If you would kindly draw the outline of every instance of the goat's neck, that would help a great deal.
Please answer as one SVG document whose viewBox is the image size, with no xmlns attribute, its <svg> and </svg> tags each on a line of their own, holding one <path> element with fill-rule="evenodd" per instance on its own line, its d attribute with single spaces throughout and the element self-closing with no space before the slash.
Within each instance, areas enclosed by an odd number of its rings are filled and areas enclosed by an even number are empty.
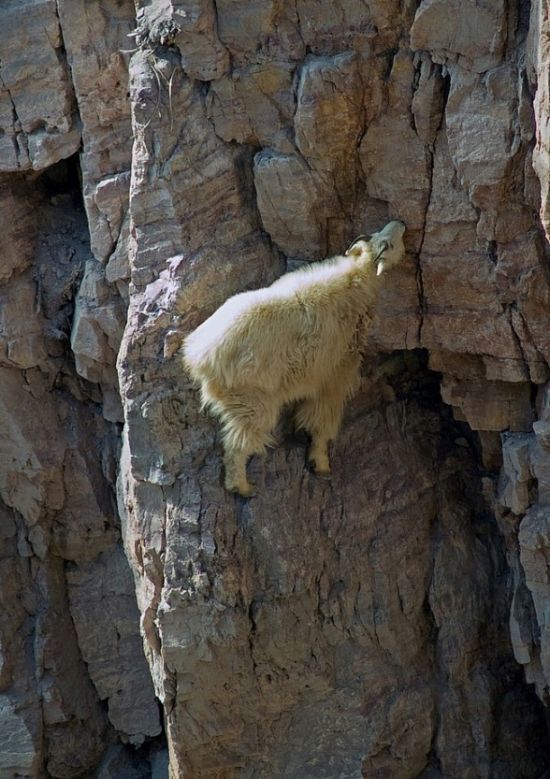
<svg viewBox="0 0 550 779">
<path fill-rule="evenodd" d="M 381 277 L 377 276 L 376 271 L 376 265 L 372 258 L 369 259 L 356 265 L 352 270 L 350 274 L 350 286 L 351 298 L 358 313 L 362 313 L 372 306 L 377 297 L 381 281 Z"/>
</svg>

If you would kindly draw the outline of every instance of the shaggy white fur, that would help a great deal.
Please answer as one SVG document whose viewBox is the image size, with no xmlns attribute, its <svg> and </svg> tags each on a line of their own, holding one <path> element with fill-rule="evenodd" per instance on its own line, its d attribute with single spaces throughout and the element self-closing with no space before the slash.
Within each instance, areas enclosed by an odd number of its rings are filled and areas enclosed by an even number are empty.
<svg viewBox="0 0 550 779">
<path fill-rule="evenodd" d="M 272 442 L 271 433 L 283 405 L 299 400 L 296 416 L 298 425 L 310 433 L 312 440 L 309 458 L 318 474 L 329 474 L 328 442 L 335 437 L 341 422 L 345 400 L 356 391 L 359 381 L 360 356 L 357 341 L 357 330 L 360 319 L 369 315 L 377 296 L 381 274 L 404 258 L 403 236 L 406 225 L 394 220 L 372 236 L 359 236 L 344 254 L 285 275 L 268 287 L 235 295 L 229 299 L 210 317 L 186 338 L 184 345 L 184 363 L 191 376 L 200 384 L 202 403 L 220 419 L 223 432 L 226 489 L 248 496 L 252 490 L 246 476 L 246 463 L 250 454 L 262 452 Z"/>
</svg>

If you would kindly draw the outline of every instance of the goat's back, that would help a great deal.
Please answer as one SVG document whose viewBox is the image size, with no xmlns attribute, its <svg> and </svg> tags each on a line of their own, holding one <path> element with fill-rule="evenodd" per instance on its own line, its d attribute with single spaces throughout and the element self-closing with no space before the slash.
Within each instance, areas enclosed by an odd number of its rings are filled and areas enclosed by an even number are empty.
<svg viewBox="0 0 550 779">
<path fill-rule="evenodd" d="M 354 282 L 358 264 L 349 258 L 337 257 L 282 276 L 269 287 L 239 294 L 229 299 L 185 340 L 184 359 L 191 376 L 199 381 L 209 380 L 223 383 L 227 387 L 249 384 L 272 391 L 284 385 L 308 383 L 308 374 L 313 382 L 332 370 L 339 354 L 347 349 L 355 331 L 359 307 L 365 294 Z"/>
</svg>

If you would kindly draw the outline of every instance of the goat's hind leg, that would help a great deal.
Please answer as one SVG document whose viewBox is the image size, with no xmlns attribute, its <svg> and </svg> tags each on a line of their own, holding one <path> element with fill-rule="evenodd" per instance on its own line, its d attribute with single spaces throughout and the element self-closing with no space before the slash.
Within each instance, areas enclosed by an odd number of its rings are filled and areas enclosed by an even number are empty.
<svg viewBox="0 0 550 779">
<path fill-rule="evenodd" d="M 330 473 L 330 464 L 328 452 L 329 441 L 335 438 L 340 426 L 343 414 L 345 402 L 357 389 L 359 381 L 360 356 L 350 352 L 338 366 L 329 382 L 325 382 L 312 397 L 306 398 L 300 405 L 296 414 L 298 426 L 305 429 L 310 433 L 312 440 L 308 456 L 308 461 L 318 475 L 328 477 Z"/>
<path fill-rule="evenodd" d="M 246 466 L 249 455 L 262 453 L 271 441 L 270 433 L 276 422 L 278 409 L 266 395 L 258 393 L 233 393 L 223 401 L 223 410 L 220 414 L 223 426 L 225 478 L 224 483 L 228 491 L 238 493 L 245 497 L 251 496 L 253 490 L 246 476 Z"/>
</svg>

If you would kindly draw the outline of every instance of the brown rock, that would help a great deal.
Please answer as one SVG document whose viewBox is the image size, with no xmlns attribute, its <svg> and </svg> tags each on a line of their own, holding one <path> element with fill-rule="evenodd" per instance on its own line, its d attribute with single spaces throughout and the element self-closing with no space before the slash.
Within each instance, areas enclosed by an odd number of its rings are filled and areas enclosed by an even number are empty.
<svg viewBox="0 0 550 779">
<path fill-rule="evenodd" d="M 272 239 L 285 254 L 297 259 L 313 259 L 322 257 L 325 246 L 325 240 L 315 215 L 321 208 L 319 202 L 322 198 L 322 184 L 317 176 L 312 173 L 303 159 L 294 154 L 288 155 L 268 150 L 258 154 L 255 158 L 254 176 L 258 200 L 258 207 L 264 224 Z M 288 184 L 292 180 L 292 187 Z"/>
<path fill-rule="evenodd" d="M 288 138 L 288 133 L 292 123 L 293 104 L 291 87 L 294 67 L 291 63 L 272 62 L 268 62 L 233 70 L 231 76 L 226 76 L 213 82 L 208 93 L 207 104 L 208 117 L 214 122 L 217 135 L 226 141 L 236 141 L 240 143 L 249 143 L 255 146 L 269 146 L 289 151 L 293 148 Z"/>
<path fill-rule="evenodd" d="M 195 78 L 206 81 L 218 79 L 227 72 L 229 64 L 229 54 L 218 38 L 216 4 L 211 0 L 193 0 L 193 2 L 186 4 L 182 10 L 172 9 L 172 16 L 181 30 L 175 38 L 175 42 L 182 53 L 182 66 L 189 78 Z M 169 6 L 178 5 L 169 2 Z M 158 25 L 158 17 L 154 20 Z"/>
<path fill-rule="evenodd" d="M 89 381 L 116 386 L 117 382 L 115 368 L 116 355 L 119 347 L 126 316 L 126 305 L 106 282 L 104 268 L 97 261 L 89 261 L 86 265 L 84 276 L 75 303 L 75 312 L 71 335 L 71 347 L 75 356 L 77 372 Z"/>
<path fill-rule="evenodd" d="M 533 423 L 533 412 L 530 401 L 530 386 L 526 383 L 511 383 L 491 381 L 461 380 L 444 375 L 441 390 L 444 401 L 455 407 L 459 408 L 472 429 L 500 431 L 505 430 L 518 431 L 529 431 Z"/>
<path fill-rule="evenodd" d="M 147 738 L 158 735 L 161 729 L 150 676 L 143 654 L 139 632 L 139 617 L 135 602 L 131 573 L 121 547 L 117 547 L 111 551 L 103 553 L 93 561 L 76 565 L 69 569 L 67 577 L 70 608 L 82 653 L 94 685 L 100 698 L 108 701 L 110 721 L 124 740 L 138 746 Z"/>
<path fill-rule="evenodd" d="M 477 776 L 502 763 L 504 773 L 535 775 L 546 758 L 534 747 L 520 770 L 511 741 L 537 731 L 538 713 L 518 732 L 513 711 L 531 706 L 511 656 L 503 649 L 499 660 L 518 681 L 497 683 L 483 631 L 493 651 L 508 620 L 508 602 L 496 583 L 506 569 L 502 555 L 491 569 L 486 561 L 496 548 L 478 495 L 494 488 L 478 483 L 465 426 L 455 428 L 441 408 L 433 418 L 417 400 L 431 396 L 412 358 L 367 359 L 363 389 L 333 450 L 335 469 L 330 491 L 302 473 L 303 448 L 290 441 L 248 467 L 259 494 L 248 503 L 235 502 L 222 492 L 215 426 L 198 416 L 193 393 L 179 374 L 177 340 L 237 288 L 259 285 L 259 275 L 279 272 L 247 230 L 249 254 L 226 250 L 256 217 L 290 264 L 342 250 L 352 228 L 368 230 L 388 216 L 406 219 L 409 257 L 380 307 L 367 349 L 427 346 L 442 377 L 442 396 L 472 428 L 484 431 L 484 463 L 499 467 L 498 432 L 514 430 L 529 436 L 534 418 L 531 381 L 547 381 L 540 313 L 547 286 L 540 273 L 542 254 L 533 249 L 521 280 L 521 256 L 533 226 L 533 209 L 520 193 L 528 152 L 528 117 L 515 78 L 516 60 L 500 67 L 508 21 L 500 4 L 482 10 L 470 41 L 468 8 L 453 7 L 453 27 L 435 31 L 418 57 L 397 41 L 403 18 L 377 7 L 299 3 L 294 9 L 272 3 L 246 8 L 238 1 L 218 4 L 220 38 L 231 54 L 233 71 L 210 86 L 206 109 L 217 134 L 203 120 L 205 110 L 193 85 L 183 80 L 169 112 L 164 98 L 157 118 L 147 111 L 155 77 L 141 55 L 132 64 L 135 143 L 131 201 L 132 233 L 130 312 L 119 363 L 126 422 L 119 501 L 125 512 L 126 549 L 135 571 L 147 653 L 157 693 L 166 709 L 174 773 L 204 775 L 246 771 L 304 777 L 327 765 L 327 775 L 418 775 L 437 760 L 446 775 Z M 254 146 L 254 196 L 235 205 L 235 189 L 224 190 L 237 142 Z M 528 476 L 507 451 L 504 475 L 514 485 L 502 488 L 503 511 L 529 506 L 534 451 L 528 446 Z M 297 26 L 311 51 L 298 70 L 292 138 L 286 76 L 303 55 L 294 45 Z M 426 35 L 437 3 L 421 4 L 413 35 Z M 252 81 L 258 74 L 274 74 L 269 105 Z M 516 647 L 529 646 L 517 595 Z M 179 166 L 173 152 L 172 133 L 185 118 Z M 214 197 L 214 176 L 232 222 L 231 230 Z M 169 73 L 172 59 L 163 51 L 154 66 Z M 164 208 L 171 214 L 160 230 L 155 214 Z M 223 257 L 212 237 L 225 235 Z M 539 463 L 539 484 L 544 487 L 544 465 Z M 239 162 L 249 172 L 250 155 Z M 496 727 L 493 711 L 504 712 Z"/>
<path fill-rule="evenodd" d="M 517 515 L 521 515 L 528 509 L 530 504 L 529 483 L 532 479 L 530 464 L 530 452 L 533 442 L 531 434 L 510 434 L 503 437 L 503 464 L 500 478 L 499 491 L 499 503 L 508 508 Z"/>
<path fill-rule="evenodd" d="M 550 14 L 547 4 L 539 0 L 535 0 L 530 17 L 528 51 L 530 62 L 530 76 L 532 83 L 538 84 L 534 100 L 534 106 L 536 129 L 536 144 L 533 154 L 533 165 L 540 182 L 541 209 L 540 218 L 545 230 L 547 239 L 550 240 L 550 129 L 547 118 L 550 101 L 549 70 L 549 48 Z"/>
<path fill-rule="evenodd" d="M 127 37 L 135 25 L 135 7 L 129 0 L 118 2 L 95 0 L 59 0 L 58 5 L 67 59 L 71 72 L 84 141 L 80 159 L 84 200 L 90 228 L 91 246 L 95 258 L 104 263 L 116 247 L 124 214 L 127 209 L 132 138 L 128 92 L 128 54 L 123 53 L 132 49 L 132 38 Z"/>
<path fill-rule="evenodd" d="M 300 24 L 300 31 L 305 44 L 310 47 L 314 54 L 333 54 L 348 48 L 359 50 L 372 45 L 382 47 L 395 45 L 398 38 L 398 31 L 395 23 L 399 13 L 398 5 L 394 0 L 387 2 L 377 0 L 368 6 L 355 3 L 351 0 L 339 0 L 332 2 L 325 0 L 318 2 L 314 0 L 298 0 L 296 8 Z"/>
<path fill-rule="evenodd" d="M 412 99 L 411 108 L 414 119 L 416 133 L 425 144 L 432 145 L 441 124 L 444 105 L 444 81 L 440 70 L 426 54 L 422 53 L 420 57 L 420 74 L 418 84 Z"/>
<path fill-rule="evenodd" d="M 423 228 L 430 189 L 430 157 L 429 150 L 411 126 L 410 117 L 384 115 L 380 121 L 370 125 L 361 143 L 360 152 L 361 165 L 366 179 L 367 192 L 371 197 L 388 201 L 391 212 L 406 223 L 409 230 L 418 232 Z M 395 149 L 399 149 L 399 163 L 404 175 L 396 177 L 393 173 Z"/>
<path fill-rule="evenodd" d="M 450 69 L 450 89 L 445 115 L 449 150 L 461 184 L 467 188 L 472 202 L 477 206 L 488 210 L 496 204 L 502 187 L 509 171 L 510 163 L 520 146 L 520 136 L 514 120 L 514 111 L 517 104 L 517 77 L 514 69 L 507 64 L 491 71 L 482 77 L 455 66 Z"/>
<path fill-rule="evenodd" d="M 301 31 L 296 6 L 292 4 L 275 2 L 274 0 L 267 0 L 263 2 L 251 3 L 246 0 L 217 0 L 216 5 L 218 34 L 238 66 L 255 59 L 258 51 L 266 53 L 268 59 L 275 61 L 302 60 L 305 54 L 305 45 Z"/>
<path fill-rule="evenodd" d="M 411 46 L 413 50 L 424 49 L 429 51 L 436 62 L 459 62 L 461 66 L 479 72 L 483 72 L 500 63 L 503 54 L 507 31 L 505 5 L 501 0 L 491 0 L 483 5 L 472 2 L 463 3 L 458 0 L 447 2 L 443 0 L 422 0 L 417 10 L 411 32 Z"/>
<path fill-rule="evenodd" d="M 2 130 L 0 142 L 0 170 L 11 171 L 30 169 L 41 170 L 76 152 L 80 146 L 81 134 L 77 126 L 72 83 L 63 50 L 63 43 L 55 2 L 51 0 L 36 2 L 11 3 L 2 10 L 2 34 L 0 42 L 0 57 L 2 61 L 2 75 L 0 83 L 0 126 Z M 20 34 L 23 29 L 25 33 L 23 41 Z"/>
<path fill-rule="evenodd" d="M 546 685 L 550 673 L 549 640 L 548 629 L 544 612 L 548 596 L 548 576 L 546 558 L 549 543 L 548 512 L 547 505 L 534 505 L 529 510 L 521 523 L 518 536 L 521 561 L 525 575 L 525 581 L 532 597 L 539 633 L 537 644 L 532 650 L 540 665 L 540 672 L 536 678 L 539 695 L 544 695 L 542 688 Z"/>
</svg>

